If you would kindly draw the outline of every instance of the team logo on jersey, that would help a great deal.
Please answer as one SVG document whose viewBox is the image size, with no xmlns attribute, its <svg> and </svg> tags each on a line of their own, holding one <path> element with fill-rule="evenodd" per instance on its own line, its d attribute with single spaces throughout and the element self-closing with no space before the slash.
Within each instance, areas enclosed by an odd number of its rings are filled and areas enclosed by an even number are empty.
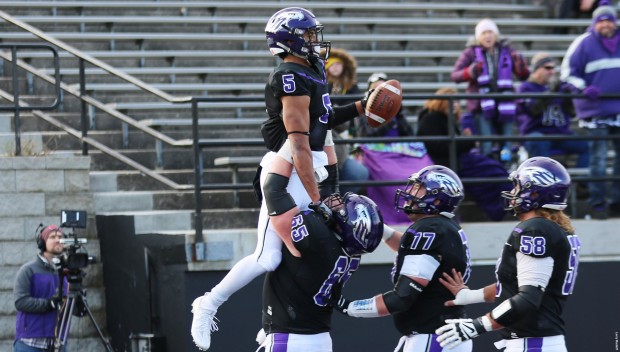
<svg viewBox="0 0 620 352">
<path fill-rule="evenodd" d="M 523 176 L 525 180 L 529 180 L 533 183 L 538 186 L 544 187 L 548 187 L 554 185 L 558 181 L 553 173 L 543 168 L 536 166 L 531 166 L 519 171 L 519 174 Z"/>
<path fill-rule="evenodd" d="M 372 223 L 368 210 L 366 206 L 361 204 L 355 205 L 355 210 L 357 215 L 356 219 L 353 221 L 355 238 L 363 244 L 365 244 L 368 235 L 369 235 Z"/>
<path fill-rule="evenodd" d="M 427 176 L 427 180 L 437 183 L 443 192 L 453 197 L 461 196 L 463 195 L 462 190 L 457 181 L 451 177 L 445 174 L 432 172 Z"/>
</svg>

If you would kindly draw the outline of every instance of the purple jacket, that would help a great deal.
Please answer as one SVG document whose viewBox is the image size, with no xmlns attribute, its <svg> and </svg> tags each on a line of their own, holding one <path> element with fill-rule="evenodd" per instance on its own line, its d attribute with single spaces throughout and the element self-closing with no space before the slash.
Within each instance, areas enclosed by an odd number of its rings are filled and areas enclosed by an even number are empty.
<svg viewBox="0 0 620 352">
<path fill-rule="evenodd" d="M 16 334 L 15 339 L 26 338 L 53 338 L 54 334 L 58 315 L 58 311 L 50 307 L 49 301 L 58 289 L 60 282 L 57 270 L 49 264 L 44 262 L 39 256 L 36 259 L 23 265 L 19 270 L 16 276 L 14 290 L 15 306 L 17 311 Z M 64 287 L 66 292 L 67 284 L 65 279 Z"/>
<path fill-rule="evenodd" d="M 451 76 L 452 81 L 457 83 L 464 82 L 468 82 L 468 86 L 465 92 L 472 93 L 479 93 L 479 86 L 476 78 L 469 75 L 469 66 L 476 61 L 476 57 L 475 48 L 480 45 L 473 45 L 468 43 L 467 47 L 461 54 L 454 66 Z M 499 53 L 501 48 L 508 47 L 510 52 L 513 63 L 513 72 L 518 80 L 523 80 L 527 79 L 529 75 L 529 71 L 526 60 L 515 50 L 510 47 L 508 41 L 504 39 L 497 42 L 495 60 L 492 64 L 494 68 L 497 66 L 497 59 L 499 59 Z M 480 110 L 479 100 L 467 100 L 466 112 L 476 112 Z M 492 88 L 497 79 L 497 70 L 493 68 Z M 493 89 L 491 91 L 497 91 Z"/>
<path fill-rule="evenodd" d="M 518 107 L 518 116 L 517 118 L 520 135 L 526 135 L 535 132 L 539 132 L 543 134 L 572 134 L 570 127 L 570 121 L 572 114 L 572 107 L 570 99 L 543 99 L 527 98 L 519 102 Z M 525 93 L 543 93 L 549 91 L 548 86 L 538 84 L 530 81 L 526 81 L 519 87 L 518 92 Z"/>
<path fill-rule="evenodd" d="M 580 90 L 590 86 L 596 87 L 603 93 L 620 93 L 620 46 L 618 42 L 620 38 L 620 31 L 616 31 L 615 36 L 604 45 L 603 38 L 591 29 L 575 39 L 568 49 L 563 61 L 561 69 L 561 79 Z M 593 100 L 587 99 L 574 99 L 574 105 L 578 118 L 603 117 L 614 116 L 620 113 L 620 100 L 600 99 Z"/>
</svg>

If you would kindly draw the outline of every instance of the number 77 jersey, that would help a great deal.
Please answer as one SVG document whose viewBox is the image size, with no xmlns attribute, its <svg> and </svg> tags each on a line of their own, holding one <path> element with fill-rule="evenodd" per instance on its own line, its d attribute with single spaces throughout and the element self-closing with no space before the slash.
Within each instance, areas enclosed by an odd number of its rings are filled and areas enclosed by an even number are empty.
<svg viewBox="0 0 620 352">
<path fill-rule="evenodd" d="M 568 296 L 572 294 L 577 278 L 579 259 L 580 241 L 577 235 L 566 231 L 554 222 L 541 217 L 537 217 L 519 223 L 513 230 L 504 247 L 503 252 L 496 269 L 497 281 L 496 302 L 500 303 L 518 293 L 517 253 L 536 258 L 551 258 L 553 262 L 552 272 L 546 287 L 541 305 L 535 314 L 529 316 L 506 329 L 511 333 L 510 337 L 552 336 L 564 334 L 564 323 L 561 317 Z"/>
</svg>

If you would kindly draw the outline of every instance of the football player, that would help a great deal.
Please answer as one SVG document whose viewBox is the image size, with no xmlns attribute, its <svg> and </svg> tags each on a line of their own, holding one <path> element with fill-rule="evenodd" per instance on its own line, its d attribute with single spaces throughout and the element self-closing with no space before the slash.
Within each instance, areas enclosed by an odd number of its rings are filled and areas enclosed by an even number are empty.
<svg viewBox="0 0 620 352">
<path fill-rule="evenodd" d="M 382 217 L 375 203 L 367 197 L 347 192 L 343 197 L 336 193 L 322 201 L 333 213 L 331 224 L 327 225 L 322 216 L 311 210 L 300 211 L 292 220 L 291 239 L 301 258 L 284 249 L 281 265 L 274 271 L 267 274 L 264 284 L 263 299 L 263 329 L 267 336 L 263 344 L 266 351 L 312 352 L 332 352 L 332 344 L 330 333 L 333 307 L 330 303 L 333 296 L 339 297 L 341 288 L 358 268 L 362 254 L 373 252 L 381 242 L 384 227 Z"/>
<path fill-rule="evenodd" d="M 322 40 L 323 27 L 311 12 L 302 8 L 293 7 L 280 10 L 269 19 L 265 30 L 270 53 L 281 58 L 282 62 L 270 75 L 265 88 L 266 109 L 269 117 L 261 129 L 268 152 L 263 159 L 257 175 L 261 194 L 269 194 L 262 203 L 258 223 L 258 240 L 255 252 L 239 261 L 219 284 L 193 302 L 193 318 L 191 334 L 198 347 L 207 350 L 210 346 L 210 333 L 218 329 L 214 319 L 217 309 L 234 293 L 265 272 L 274 271 L 281 261 L 283 240 L 290 252 L 299 254 L 290 239 L 290 222 L 299 211 L 310 207 L 329 217 L 329 211 L 319 200 L 337 191 L 338 174 L 336 157 L 331 136 L 330 126 L 346 122 L 364 112 L 363 101 L 332 108 L 327 88 L 324 61 L 329 56 L 330 42 Z M 325 56 L 320 56 L 323 49 Z"/>
<path fill-rule="evenodd" d="M 509 177 L 513 184 L 513 190 L 502 194 L 506 201 L 508 210 L 512 210 L 520 222 L 512 231 L 504 246 L 503 252 L 496 267 L 497 282 L 477 290 L 469 290 L 459 275 L 444 275 L 443 283 L 455 294 L 455 299 L 447 302 L 448 307 L 483 302 L 493 302 L 497 300 L 501 303 L 490 312 L 476 319 L 462 319 L 446 320 L 446 324 L 437 330 L 438 340 L 442 347 L 451 348 L 488 331 L 503 328 L 499 333 L 505 339 L 495 344 L 509 352 L 539 351 L 544 352 L 566 352 L 562 314 L 568 296 L 572 294 L 578 272 L 580 242 L 568 218 L 564 213 L 571 180 L 565 168 L 555 160 L 545 157 L 534 157 L 525 161 Z"/>
<path fill-rule="evenodd" d="M 465 234 L 453 217 L 456 208 L 464 197 L 463 186 L 458 176 L 448 167 L 433 165 L 424 168 L 409 177 L 405 190 L 396 190 L 395 207 L 404 211 L 413 223 L 403 234 L 385 226 L 383 238 L 388 246 L 397 252 L 392 278 L 395 287 L 390 291 L 367 299 L 350 302 L 342 297 L 335 307 L 343 313 L 353 317 L 370 318 L 392 315 L 397 330 L 403 335 L 395 351 L 403 347 L 406 352 L 440 351 L 434 331 L 443 325 L 445 319 L 466 317 L 463 306 L 444 306 L 445 300 L 453 297 L 452 293 L 440 283 L 439 279 L 444 271 L 455 269 L 467 281 L 471 273 L 470 255 Z M 471 351 L 472 347 L 471 341 L 452 350 L 458 352 Z"/>
</svg>

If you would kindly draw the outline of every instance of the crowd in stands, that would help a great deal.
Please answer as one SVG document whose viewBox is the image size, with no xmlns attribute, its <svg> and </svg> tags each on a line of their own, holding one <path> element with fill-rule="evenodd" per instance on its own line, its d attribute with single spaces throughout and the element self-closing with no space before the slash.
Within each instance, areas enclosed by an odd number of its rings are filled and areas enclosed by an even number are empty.
<svg viewBox="0 0 620 352">
<path fill-rule="evenodd" d="M 447 99 L 431 99 L 424 104 L 423 110 L 417 113 L 417 132 L 409 123 L 402 109 L 388 124 L 377 128 L 368 127 L 364 118 L 359 118 L 337 131 L 340 138 L 359 137 L 371 137 L 473 135 L 535 136 L 576 134 L 571 127 L 571 121 L 579 120 L 579 126 L 584 133 L 594 136 L 620 134 L 620 106 L 617 101 L 599 98 L 600 94 L 620 92 L 620 83 L 612 73 L 619 69 L 611 63 L 620 60 L 620 36 L 616 27 L 616 10 L 604 1 L 591 5 L 593 23 L 569 48 L 562 64 L 562 78 L 559 74 L 559 64 L 550 54 L 541 51 L 533 56 L 530 65 L 518 51 L 511 47 L 509 39 L 502 36 L 498 27 L 492 19 L 481 19 L 465 48 L 455 63 L 451 77 L 455 83 L 467 82 L 466 93 L 541 93 L 540 98 L 467 100 L 462 113 L 459 101 L 454 101 L 451 110 Z M 520 142 L 462 141 L 457 143 L 455 165 L 451 165 L 448 144 L 444 141 L 426 141 L 423 147 L 430 163 L 455 167 L 460 177 L 496 177 L 506 179 L 511 167 L 530 156 L 542 156 L 553 157 L 578 169 L 590 169 L 590 176 L 605 176 L 607 168 L 607 140 L 538 139 Z M 410 146 L 395 146 L 387 144 L 358 146 L 351 151 L 341 148 L 340 167 L 340 179 L 344 181 L 389 180 L 391 170 L 382 169 L 379 174 L 363 159 L 368 150 L 403 153 L 410 157 L 421 157 L 410 151 L 420 149 Z M 365 94 L 358 89 L 355 58 L 342 49 L 333 49 L 326 66 L 331 96 Z M 579 198 L 589 197 L 590 216 L 599 219 L 620 215 L 620 184 L 615 182 L 608 193 L 605 182 L 582 182 L 576 187 Z M 467 185 L 468 193 L 491 220 L 502 220 L 504 212 L 500 193 L 510 188 L 509 183 Z M 369 76 L 367 90 L 371 90 L 389 78 L 385 73 L 378 72 Z M 613 175 L 620 175 L 620 141 L 614 140 Z M 447 87 L 436 91 L 437 95 L 458 93 L 455 88 Z M 544 97 L 544 93 L 567 93 L 567 97 L 550 99 Z M 341 188 L 345 191 L 365 192 L 364 186 Z M 585 67 L 597 60 L 599 66 L 593 71 Z M 449 131 L 449 118 L 454 118 L 454 131 Z M 561 6 L 573 6 L 568 0 Z M 569 97 L 568 93 L 587 97 Z"/>
</svg>

